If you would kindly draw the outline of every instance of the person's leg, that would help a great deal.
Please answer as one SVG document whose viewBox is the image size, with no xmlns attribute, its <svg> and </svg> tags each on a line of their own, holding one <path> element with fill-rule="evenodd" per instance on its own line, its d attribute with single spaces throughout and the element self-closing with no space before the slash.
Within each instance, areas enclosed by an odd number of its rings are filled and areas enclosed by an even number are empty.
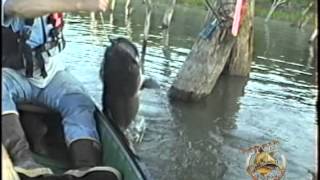
<svg viewBox="0 0 320 180">
<path fill-rule="evenodd" d="M 71 175 L 75 179 L 79 178 L 82 179 L 86 179 L 86 178 L 99 180 L 102 179 L 107 179 L 114 180 L 118 179 L 117 173 L 113 173 L 118 170 L 111 171 L 107 169 L 94 170 L 94 167 L 101 165 L 102 155 L 102 151 L 96 124 L 94 117 L 95 105 L 92 99 L 87 93 L 81 83 L 77 80 L 67 71 L 62 71 L 57 73 L 51 82 L 39 93 L 39 98 L 45 104 L 61 113 L 63 120 L 62 122 L 66 141 L 74 170 L 66 172 L 67 175 Z"/>
<path fill-rule="evenodd" d="M 52 173 L 50 169 L 46 168 L 39 164 L 35 162 L 33 158 L 31 153 L 29 144 L 27 140 L 19 119 L 19 115 L 16 107 L 16 103 L 24 101 L 29 101 L 32 97 L 32 87 L 25 77 L 19 74 L 15 71 L 11 69 L 6 68 L 2 68 L 2 117 L 1 121 L 2 135 L 2 143 L 7 150 L 11 157 L 16 170 L 17 171 L 28 176 L 35 176 Z"/>
<path fill-rule="evenodd" d="M 63 119 L 62 123 L 64 130 L 66 143 L 71 154 L 74 167 L 75 168 L 86 166 L 94 166 L 99 165 L 100 155 L 100 147 L 99 136 L 96 127 L 96 123 L 94 117 L 95 105 L 91 98 L 87 93 L 81 83 L 77 80 L 67 71 L 59 71 L 52 80 L 39 94 L 39 100 L 51 108 L 60 112 Z M 84 159 L 88 158 L 87 161 Z"/>
</svg>

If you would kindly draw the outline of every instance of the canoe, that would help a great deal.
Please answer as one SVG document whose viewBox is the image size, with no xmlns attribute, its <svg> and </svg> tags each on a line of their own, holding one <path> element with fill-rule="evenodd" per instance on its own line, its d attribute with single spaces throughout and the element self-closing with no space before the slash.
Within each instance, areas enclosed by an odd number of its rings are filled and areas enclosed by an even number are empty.
<svg viewBox="0 0 320 180">
<path fill-rule="evenodd" d="M 58 174 L 66 172 L 70 166 L 70 161 L 68 161 L 67 150 L 64 140 L 63 130 L 61 124 L 61 116 L 56 112 L 44 107 L 26 103 L 24 104 L 19 104 L 18 108 L 22 125 L 26 133 L 27 138 L 30 144 L 35 160 L 47 167 L 51 168 L 53 172 Z M 97 128 L 101 138 L 103 153 L 102 161 L 104 166 L 110 166 L 116 168 L 121 174 L 123 180 L 149 180 L 151 177 L 145 165 L 132 151 L 124 140 L 124 136 L 121 132 L 109 119 L 104 116 L 100 110 L 97 107 L 94 114 L 97 122 Z M 40 151 L 39 145 L 46 148 L 44 148 Z M 40 128 L 42 127 L 48 127 L 46 128 Z"/>
<path fill-rule="evenodd" d="M 13 165 L 9 156 L 9 155 L 3 145 L 2 146 L 1 150 L 2 158 L 2 165 L 1 167 L 2 171 L 1 175 L 1 179 L 6 180 L 20 180 L 20 179 L 17 173 L 14 169 Z"/>
</svg>

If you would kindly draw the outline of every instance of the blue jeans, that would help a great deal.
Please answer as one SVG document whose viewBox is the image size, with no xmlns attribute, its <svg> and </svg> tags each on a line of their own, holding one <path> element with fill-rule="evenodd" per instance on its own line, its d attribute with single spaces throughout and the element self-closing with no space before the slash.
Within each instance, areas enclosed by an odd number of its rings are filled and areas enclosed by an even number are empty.
<svg viewBox="0 0 320 180">
<path fill-rule="evenodd" d="M 81 139 L 91 139 L 99 142 L 99 138 L 94 117 L 95 105 L 90 96 L 86 92 L 79 81 L 77 81 L 68 71 L 59 71 L 45 88 L 39 88 L 30 83 L 26 77 L 18 73 L 14 70 L 6 68 L 2 68 L 2 115 L 10 113 L 18 113 L 16 103 L 23 102 L 31 102 L 40 103 L 46 105 L 50 108 L 59 112 L 63 118 L 62 122 L 65 134 L 66 144 L 69 146 L 73 141 Z"/>
</svg>

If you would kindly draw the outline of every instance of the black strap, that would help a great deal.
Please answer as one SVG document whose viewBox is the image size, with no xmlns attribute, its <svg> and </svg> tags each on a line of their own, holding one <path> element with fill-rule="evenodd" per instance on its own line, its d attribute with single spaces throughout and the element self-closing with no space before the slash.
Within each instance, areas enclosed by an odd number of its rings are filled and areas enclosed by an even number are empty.
<svg viewBox="0 0 320 180">
<path fill-rule="evenodd" d="M 23 43 L 23 56 L 26 61 L 26 77 L 33 77 L 33 61 L 32 50 L 28 44 L 27 43 Z"/>
<path fill-rule="evenodd" d="M 40 67 L 41 71 L 41 75 L 43 78 L 47 77 L 47 73 L 45 67 L 45 61 L 41 52 L 43 51 L 37 50 L 35 52 L 35 56 L 37 60 L 38 66 Z"/>
<path fill-rule="evenodd" d="M 47 75 L 47 74 L 45 66 L 45 61 L 42 54 L 43 51 L 42 51 L 45 44 L 46 44 L 47 40 L 45 28 L 45 26 L 44 21 L 42 16 L 41 19 L 42 28 L 43 36 L 43 45 L 38 48 L 35 49 L 35 55 L 37 62 L 37 63 L 40 68 L 41 72 L 41 75 L 44 79 Z"/>
<path fill-rule="evenodd" d="M 31 32 L 29 31 L 24 31 L 26 32 L 22 32 L 22 34 L 20 36 L 19 45 L 20 43 L 20 48 L 22 53 L 22 57 L 26 60 L 26 77 L 33 77 L 33 59 L 32 48 L 27 44 L 27 40 L 29 39 Z"/>
<path fill-rule="evenodd" d="M 46 33 L 45 26 L 44 22 L 43 17 L 39 17 L 41 18 L 42 29 L 43 35 L 44 40 L 43 38 L 43 43 L 44 45 L 47 41 Z"/>
<path fill-rule="evenodd" d="M 21 38 L 20 40 L 20 44 L 23 56 L 26 61 L 26 77 L 33 77 L 33 70 L 34 68 L 33 63 L 33 59 L 32 48 L 27 44 L 27 40 L 29 39 L 31 32 L 27 31 L 29 32 L 22 32 Z M 34 19 L 32 18 L 27 18 L 29 19 L 25 19 L 25 25 L 32 26 L 33 26 L 34 22 Z"/>
</svg>

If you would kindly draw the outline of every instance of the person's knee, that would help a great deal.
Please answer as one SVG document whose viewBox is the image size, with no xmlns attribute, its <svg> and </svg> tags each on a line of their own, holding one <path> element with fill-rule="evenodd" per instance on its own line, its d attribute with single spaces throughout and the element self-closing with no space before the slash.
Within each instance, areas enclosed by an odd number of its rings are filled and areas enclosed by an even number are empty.
<svg viewBox="0 0 320 180">
<path fill-rule="evenodd" d="M 66 143 L 69 144 L 73 141 L 79 139 L 92 139 L 98 141 L 99 137 L 98 132 L 96 128 L 96 122 L 94 116 L 95 105 L 89 96 L 77 94 L 75 95 L 70 95 L 66 97 L 61 101 L 62 105 L 62 114 L 63 120 L 64 132 L 66 136 Z"/>
<path fill-rule="evenodd" d="M 14 70 L 7 68 L 2 68 L 2 99 L 7 98 L 11 98 L 17 100 L 30 98 L 31 94 L 31 88 L 30 84 L 26 82 L 26 80 L 22 78 L 20 74 L 19 74 Z"/>
<path fill-rule="evenodd" d="M 68 94 L 64 96 L 61 100 L 59 105 L 63 114 L 66 116 L 73 114 L 82 114 L 78 112 L 84 112 L 93 113 L 94 109 L 95 109 L 95 105 L 92 99 L 87 95 L 83 93 L 75 93 L 71 94 Z"/>
<path fill-rule="evenodd" d="M 11 78 L 10 78 L 8 70 L 5 70 L 8 68 L 3 68 L 2 71 L 2 93 L 9 93 L 7 92 L 11 89 L 9 88 L 10 84 Z"/>
<path fill-rule="evenodd" d="M 2 99 L 7 98 L 12 98 L 14 94 L 13 93 L 14 87 L 12 81 L 12 79 L 7 74 L 3 74 L 2 77 Z"/>
<path fill-rule="evenodd" d="M 13 87 L 10 87 L 10 79 L 8 75 L 2 70 L 2 94 L 2 115 L 10 114 L 12 113 L 16 114 L 19 112 L 17 112 L 13 98 L 14 94 L 13 91 Z"/>
<path fill-rule="evenodd" d="M 8 85 L 7 80 L 6 78 L 2 77 L 2 100 L 6 97 L 11 97 L 9 96 L 10 92 L 10 89 Z"/>
</svg>

